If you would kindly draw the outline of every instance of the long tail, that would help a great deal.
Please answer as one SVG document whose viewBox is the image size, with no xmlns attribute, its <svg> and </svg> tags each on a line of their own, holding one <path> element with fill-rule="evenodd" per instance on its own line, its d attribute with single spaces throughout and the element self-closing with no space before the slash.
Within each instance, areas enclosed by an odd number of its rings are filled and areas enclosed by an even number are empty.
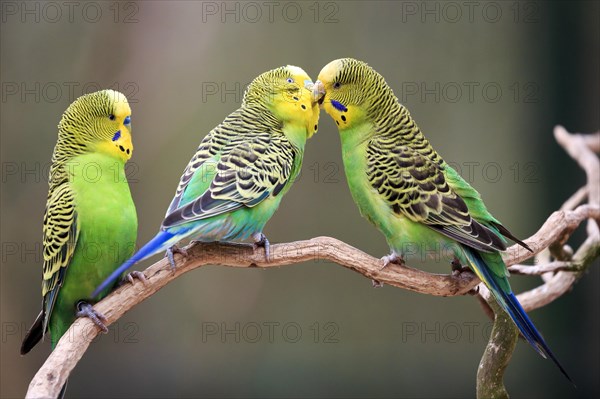
<svg viewBox="0 0 600 399">
<path fill-rule="evenodd" d="M 570 382 L 575 385 L 573 381 L 548 346 L 543 338 L 518 301 L 516 297 L 510 288 L 506 276 L 502 275 L 497 275 L 491 271 L 490 266 L 501 266 L 496 269 L 500 270 L 505 268 L 504 264 L 499 253 L 486 254 L 482 254 L 471 248 L 463 246 L 473 269 L 478 276 L 490 290 L 498 303 L 509 315 L 521 333 L 530 344 L 542 357 L 551 359 Z M 502 261 L 502 265 L 497 263 Z"/>
<path fill-rule="evenodd" d="M 155 254 L 168 249 L 179 240 L 176 235 L 165 231 L 160 231 L 157 235 L 146 244 L 129 259 L 117 269 L 95 289 L 91 296 L 93 298 L 97 297 L 100 293 L 109 287 L 111 287 L 118 278 L 127 270 L 135 264 Z"/>
</svg>

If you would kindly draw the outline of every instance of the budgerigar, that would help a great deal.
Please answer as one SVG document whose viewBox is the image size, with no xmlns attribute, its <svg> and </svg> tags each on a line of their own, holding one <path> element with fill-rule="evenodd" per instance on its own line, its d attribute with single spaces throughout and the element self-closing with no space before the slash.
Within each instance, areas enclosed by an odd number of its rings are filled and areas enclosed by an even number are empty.
<svg viewBox="0 0 600 399">
<path fill-rule="evenodd" d="M 382 76 L 365 63 L 354 59 L 347 58 L 332 61 L 322 69 L 314 86 L 315 93 L 326 94 L 321 99 L 322 106 L 338 125 L 342 148 L 344 167 L 351 193 L 362 215 L 377 227 L 384 234 L 392 253 L 383 258 L 384 265 L 393 262 L 402 263 L 408 252 L 421 256 L 435 250 L 451 254 L 454 266 L 468 265 L 490 290 L 499 304 L 510 316 L 526 340 L 544 357 L 549 356 L 569 380 L 568 376 L 517 300 L 509 285 L 507 269 L 499 252 L 505 250 L 508 237 L 529 250 L 527 245 L 514 237 L 486 208 L 479 194 L 448 165 L 432 147 L 415 123 L 408 111 L 398 100 Z"/>
<path fill-rule="evenodd" d="M 73 102 L 64 113 L 58 126 L 58 140 L 53 153 L 49 179 L 49 190 L 43 224 L 43 277 L 42 288 L 43 302 L 42 311 L 25 337 L 21 347 L 21 354 L 27 354 L 48 331 L 53 349 L 77 316 L 88 316 L 105 331 L 104 316 L 96 312 L 86 300 L 91 299 L 94 288 L 108 276 L 133 253 L 137 232 L 137 217 L 125 173 L 125 163 L 130 159 L 133 149 L 131 135 L 131 110 L 125 95 L 112 90 L 105 90 L 82 96 Z M 102 297 L 113 287 L 108 287 L 98 294 L 96 300 Z"/>
<path fill-rule="evenodd" d="M 158 234 L 145 245 L 97 288 L 96 293 L 104 290 L 123 272 L 136 263 L 166 249 L 173 266 L 172 247 L 179 241 L 188 237 L 200 241 L 218 241 L 241 240 L 252 237 L 256 245 L 264 246 L 267 260 L 269 256 L 269 242 L 261 231 L 277 209 L 283 196 L 289 189 L 300 171 L 306 141 L 317 131 L 319 107 L 313 95 L 311 79 L 300 67 L 286 66 L 266 72 L 254 79 L 247 88 L 240 108 L 233 112 L 204 138 L 184 171 Z"/>
</svg>

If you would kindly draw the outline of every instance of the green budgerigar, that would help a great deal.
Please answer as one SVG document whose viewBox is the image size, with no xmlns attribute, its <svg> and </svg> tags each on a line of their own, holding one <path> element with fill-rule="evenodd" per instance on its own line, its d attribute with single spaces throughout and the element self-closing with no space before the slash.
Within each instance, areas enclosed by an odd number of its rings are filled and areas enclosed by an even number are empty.
<svg viewBox="0 0 600 399">
<path fill-rule="evenodd" d="M 319 113 L 318 98 L 313 98 L 312 80 L 300 67 L 285 66 L 261 74 L 250 83 L 244 95 L 241 107 L 230 114 L 225 120 L 206 135 L 184 171 L 171 203 L 157 235 L 139 250 L 96 289 L 95 293 L 105 290 L 122 273 L 134 264 L 166 249 L 172 266 L 174 245 L 187 237 L 200 241 L 220 241 L 241 240 L 252 237 L 256 245 L 264 246 L 267 260 L 269 256 L 269 243 L 262 231 L 265 225 L 277 209 L 282 199 L 300 172 L 306 140 L 317 131 Z"/>
<path fill-rule="evenodd" d="M 51 347 L 55 347 L 61 337 L 78 316 L 88 316 L 104 331 L 104 316 L 96 312 L 88 302 L 95 287 L 107 277 L 134 252 L 137 233 L 137 218 L 125 172 L 125 164 L 130 159 L 133 149 L 131 135 L 131 110 L 125 95 L 112 90 L 104 90 L 82 96 L 75 100 L 63 114 L 58 127 L 58 139 L 53 153 L 49 179 L 49 190 L 43 224 L 43 255 L 42 310 L 23 340 L 21 354 L 27 354 L 49 332 L 51 339 Z M 110 289 L 105 289 L 98 297 L 104 297 Z"/>
<path fill-rule="evenodd" d="M 341 140 L 344 166 L 350 191 L 361 213 L 383 233 L 391 249 L 391 254 L 383 258 L 384 266 L 391 262 L 402 263 L 407 255 L 424 256 L 433 252 L 449 254 L 454 267 L 467 264 L 490 290 L 499 304 L 510 316 L 524 337 L 540 355 L 551 358 L 567 378 L 571 380 L 527 315 L 511 290 L 508 279 L 509 274 L 499 252 L 506 249 L 507 237 L 529 250 L 527 245 L 513 236 L 486 208 L 478 192 L 441 158 L 426 139 L 405 107 L 400 103 L 382 76 L 365 63 L 354 59 L 347 58 L 332 61 L 322 69 L 314 86 L 315 94 L 326 94 L 320 99 L 322 106 L 337 124 Z"/>
</svg>

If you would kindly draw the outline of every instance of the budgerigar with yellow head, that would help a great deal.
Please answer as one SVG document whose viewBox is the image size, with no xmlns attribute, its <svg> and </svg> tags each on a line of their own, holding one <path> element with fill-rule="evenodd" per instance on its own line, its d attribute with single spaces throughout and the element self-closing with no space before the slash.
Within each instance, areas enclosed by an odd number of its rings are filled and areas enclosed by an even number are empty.
<svg viewBox="0 0 600 399">
<path fill-rule="evenodd" d="M 114 271 L 117 267 L 133 253 L 137 234 L 137 217 L 125 173 L 125 165 L 132 155 L 133 148 L 131 136 L 131 110 L 125 95 L 112 90 L 105 90 L 82 96 L 73 102 L 63 114 L 58 127 L 58 139 L 53 153 L 49 179 L 49 190 L 43 224 L 43 275 L 42 290 L 43 302 L 42 311 L 25 337 L 21 347 L 21 354 L 29 352 L 46 333 L 50 333 L 52 349 L 77 316 L 88 316 L 105 331 L 104 317 L 93 310 L 88 300 L 92 298 L 93 289 Z M 99 299 L 106 295 L 112 285 L 98 294 L 95 299 Z"/>
<path fill-rule="evenodd" d="M 145 245 L 97 288 L 95 292 L 104 291 L 122 273 L 134 264 L 156 253 L 167 250 L 172 266 L 174 245 L 187 237 L 200 241 L 219 241 L 242 240 L 252 237 L 256 246 L 264 246 L 267 260 L 269 256 L 269 243 L 262 230 L 274 213 L 300 171 L 306 142 L 318 129 L 319 107 L 313 95 L 311 79 L 300 67 L 284 66 L 264 73 L 253 80 L 247 88 L 240 108 L 234 111 L 205 137 L 185 169 L 158 234 Z"/>
<path fill-rule="evenodd" d="M 538 353 L 551 358 L 566 377 L 570 379 L 513 294 L 508 281 L 508 273 L 500 253 L 506 249 L 508 237 L 529 250 L 527 245 L 514 237 L 487 209 L 478 192 L 441 158 L 426 139 L 405 107 L 400 103 L 382 76 L 365 63 L 351 58 L 333 60 L 322 69 L 314 86 L 315 94 L 321 95 L 322 106 L 337 124 L 341 140 L 344 166 L 351 194 L 361 213 L 383 233 L 391 249 L 391 255 L 383 257 L 384 265 L 394 262 L 402 263 L 408 251 L 420 257 L 436 249 L 452 254 L 452 262 L 455 266 L 468 265 L 490 290 L 499 304 L 510 316 L 522 334 Z"/>
</svg>

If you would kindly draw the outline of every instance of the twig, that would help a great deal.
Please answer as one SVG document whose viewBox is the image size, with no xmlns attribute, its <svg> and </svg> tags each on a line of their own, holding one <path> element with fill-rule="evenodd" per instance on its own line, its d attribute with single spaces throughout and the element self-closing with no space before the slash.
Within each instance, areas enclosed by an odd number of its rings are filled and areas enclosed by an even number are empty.
<svg viewBox="0 0 600 399">
<path fill-rule="evenodd" d="M 558 240 L 562 240 L 569 237 L 582 221 L 589 218 L 600 218 L 600 207 L 587 204 L 580 206 L 572 211 L 555 211 L 546 221 L 536 233 L 524 241 L 533 249 L 532 253 L 517 245 L 510 246 L 503 255 L 503 259 L 508 266 L 522 262 L 540 253 Z"/>
<path fill-rule="evenodd" d="M 556 261 L 546 264 L 537 266 L 527 265 L 511 265 L 508 269 L 511 274 L 528 275 L 542 275 L 542 274 L 560 271 L 577 271 L 581 266 L 573 262 L 566 262 Z"/>
<path fill-rule="evenodd" d="M 580 265 L 577 271 L 573 272 L 560 271 L 544 284 L 524 293 L 517 295 L 517 298 L 525 310 L 530 311 L 545 306 L 566 293 L 570 291 L 575 282 L 579 279 L 596 258 L 600 255 L 600 240 L 593 237 L 589 237 L 581 246 L 573 257 L 573 263 Z"/>
</svg>

